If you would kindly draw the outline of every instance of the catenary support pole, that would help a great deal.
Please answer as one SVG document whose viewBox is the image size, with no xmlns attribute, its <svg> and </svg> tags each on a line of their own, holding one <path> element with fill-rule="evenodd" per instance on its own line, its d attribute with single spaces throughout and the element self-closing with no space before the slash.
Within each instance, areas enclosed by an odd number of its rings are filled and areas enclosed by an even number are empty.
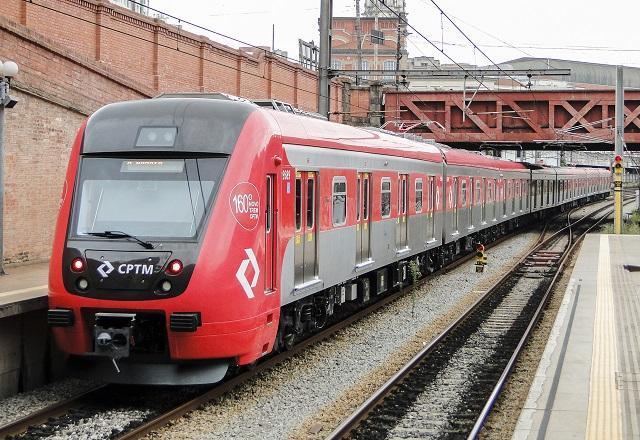
<svg viewBox="0 0 640 440">
<path fill-rule="evenodd" d="M 321 0 L 320 15 L 320 32 L 319 55 L 319 65 L 318 72 L 319 76 L 318 87 L 318 113 L 329 118 L 330 87 L 329 74 L 329 70 L 331 59 L 331 38 L 330 34 L 332 9 L 332 0 Z"/>
<path fill-rule="evenodd" d="M 617 70 L 616 91 L 615 96 L 616 100 L 615 111 L 615 146 L 614 157 L 617 156 L 623 157 L 624 135 L 624 99 L 623 76 L 623 66 L 617 66 Z M 614 171 L 614 234 L 622 234 L 623 216 L 622 193 L 624 166 L 624 160 L 622 167 L 618 172 Z"/>
</svg>

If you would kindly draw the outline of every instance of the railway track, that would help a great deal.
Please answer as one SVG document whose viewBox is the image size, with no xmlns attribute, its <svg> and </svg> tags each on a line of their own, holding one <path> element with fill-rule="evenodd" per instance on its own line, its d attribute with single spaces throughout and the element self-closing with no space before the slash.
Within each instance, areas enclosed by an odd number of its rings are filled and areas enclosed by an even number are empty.
<svg viewBox="0 0 640 440">
<path fill-rule="evenodd" d="M 357 439 L 410 438 L 476 438 L 480 431 L 542 311 L 567 258 L 581 239 L 611 214 L 612 208 L 608 204 L 572 222 L 569 211 L 567 225 L 544 239 L 516 264 L 455 322 L 404 366 L 329 435 L 328 439 L 350 438 Z"/>
<path fill-rule="evenodd" d="M 185 392 L 186 398 L 174 398 L 174 402 L 154 410 L 143 421 L 132 424 L 122 433 L 113 433 L 112 438 L 123 439 L 139 438 L 161 427 L 191 411 L 221 396 L 260 373 L 268 370 L 287 359 L 299 353 L 308 347 L 325 339 L 355 322 L 394 301 L 406 292 L 399 291 L 381 299 L 367 307 L 301 342 L 291 350 L 275 355 L 251 368 L 243 371 L 212 387 L 202 387 Z M 84 414 L 90 415 L 93 407 L 95 411 L 106 410 L 110 406 L 123 404 L 105 396 L 118 394 L 113 385 L 103 385 L 78 395 L 0 427 L 0 439 L 12 436 L 29 438 L 39 436 L 40 433 L 55 433 L 57 428 L 66 424 L 68 418 L 80 417 Z M 432 275 L 449 271 L 472 259 L 474 254 L 470 253 L 455 260 Z M 523 231 L 517 230 L 500 238 L 488 245 L 488 249 Z M 139 398 L 142 402 L 148 390 L 141 389 Z M 424 281 L 419 281 L 412 287 L 418 287 Z M 546 227 L 541 233 L 541 237 L 546 233 Z M 167 395 L 176 393 L 171 391 L 166 391 Z"/>
<path fill-rule="evenodd" d="M 291 350 L 274 356 L 250 369 L 245 370 L 215 386 L 202 389 L 190 398 L 186 398 L 170 408 L 157 413 L 120 434 L 114 433 L 113 438 L 124 439 L 139 438 L 159 428 L 189 412 L 221 396 L 260 373 L 268 370 L 287 359 L 301 352 L 306 348 L 327 338 L 346 327 L 392 302 L 408 292 L 405 288 L 404 292 L 396 292 L 378 301 L 298 344 Z M 0 439 L 15 437 L 20 438 L 36 437 L 43 433 L 51 433 L 68 422 L 66 420 L 79 412 L 90 414 L 88 407 L 94 407 L 97 411 L 97 406 L 106 407 L 110 404 L 118 405 L 110 398 L 105 396 L 115 394 L 111 385 L 101 385 L 4 425 L 0 427 Z M 473 259 L 474 254 L 470 253 L 459 258 L 432 274 L 432 276 L 449 271 Z M 499 238 L 486 247 L 490 249 L 523 231 L 519 229 Z M 430 277 L 426 277 L 410 288 L 418 287 Z M 98 406 L 95 402 L 102 402 Z"/>
</svg>

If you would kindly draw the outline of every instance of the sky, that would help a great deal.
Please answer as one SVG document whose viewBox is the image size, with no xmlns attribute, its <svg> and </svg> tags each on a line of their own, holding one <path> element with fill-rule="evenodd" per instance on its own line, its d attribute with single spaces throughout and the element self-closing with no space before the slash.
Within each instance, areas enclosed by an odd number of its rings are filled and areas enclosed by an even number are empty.
<svg viewBox="0 0 640 440">
<path fill-rule="evenodd" d="M 637 25 L 640 14 L 640 0 L 611 0 L 606 2 L 590 0 L 543 0 L 514 2 L 502 0 L 435 0 L 438 5 L 489 59 L 482 54 L 439 12 L 430 0 L 406 0 L 409 24 L 416 29 L 409 29 L 408 46 L 409 56 L 432 56 L 444 63 L 452 62 L 487 65 L 527 56 L 563 59 L 640 67 L 640 32 Z M 319 42 L 318 23 L 320 0 L 219 0 L 150 0 L 150 6 L 163 12 L 253 45 L 272 46 L 272 28 L 275 24 L 275 48 L 288 51 L 288 57 L 298 60 L 298 39 Z M 355 0 L 334 0 L 334 16 L 355 16 Z M 184 28 L 233 47 L 240 47 L 241 43 L 183 24 Z M 424 37 L 432 41 L 446 56 L 434 48 Z M 364 0 L 360 0 L 361 10 L 364 10 Z"/>
</svg>

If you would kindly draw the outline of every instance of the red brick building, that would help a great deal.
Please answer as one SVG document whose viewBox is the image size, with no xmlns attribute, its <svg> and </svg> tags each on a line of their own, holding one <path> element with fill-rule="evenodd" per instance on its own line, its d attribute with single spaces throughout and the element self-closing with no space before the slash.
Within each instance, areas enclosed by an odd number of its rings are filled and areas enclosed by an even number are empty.
<svg viewBox="0 0 640 440">
<path fill-rule="evenodd" d="M 393 9 L 395 13 L 390 12 L 384 5 L 376 5 L 376 0 L 367 0 L 365 7 L 365 13 L 360 19 L 361 63 L 361 69 L 376 69 L 395 70 L 398 53 L 398 34 L 400 34 L 400 68 L 406 68 L 408 55 L 406 47 L 406 26 L 397 16 L 405 17 L 404 1 L 400 0 L 385 2 Z M 358 51 L 358 41 L 356 27 L 357 17 L 334 17 L 332 21 L 332 69 L 357 69 Z M 373 44 L 372 35 L 376 29 L 382 33 L 383 40 L 382 44 Z"/>
<path fill-rule="evenodd" d="M 317 74 L 279 56 L 258 50 L 250 53 L 229 47 L 102 0 L 0 0 L 0 60 L 15 60 L 21 71 L 12 83 L 12 93 L 19 101 L 18 105 L 6 113 L 5 140 L 5 182 L 4 215 L 4 263 L 9 264 L 43 261 L 48 259 L 69 151 L 76 131 L 89 114 L 104 105 L 116 101 L 147 98 L 166 92 L 202 92 L 219 91 L 250 98 L 270 98 L 285 101 L 305 110 L 317 111 Z M 341 121 L 343 108 L 343 88 L 338 81 L 332 83 L 330 107 L 334 120 Z"/>
</svg>

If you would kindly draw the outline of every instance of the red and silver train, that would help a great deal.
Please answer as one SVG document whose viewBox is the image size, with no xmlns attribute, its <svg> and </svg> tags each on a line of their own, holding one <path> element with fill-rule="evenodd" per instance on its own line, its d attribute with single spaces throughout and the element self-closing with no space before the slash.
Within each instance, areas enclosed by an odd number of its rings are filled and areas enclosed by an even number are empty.
<svg viewBox="0 0 640 440">
<path fill-rule="evenodd" d="M 221 380 L 231 367 L 250 364 L 271 352 L 285 349 L 334 319 L 407 281 L 409 261 L 416 261 L 425 275 L 479 242 L 486 243 L 527 218 L 541 216 L 547 211 L 609 194 L 610 173 L 600 169 L 531 167 L 369 129 L 351 127 L 232 100 L 178 95 L 109 105 L 94 113 L 80 130 L 74 143 L 66 176 L 50 266 L 48 319 L 58 344 L 68 354 L 75 369 L 108 382 L 160 384 L 212 383 Z"/>
</svg>

